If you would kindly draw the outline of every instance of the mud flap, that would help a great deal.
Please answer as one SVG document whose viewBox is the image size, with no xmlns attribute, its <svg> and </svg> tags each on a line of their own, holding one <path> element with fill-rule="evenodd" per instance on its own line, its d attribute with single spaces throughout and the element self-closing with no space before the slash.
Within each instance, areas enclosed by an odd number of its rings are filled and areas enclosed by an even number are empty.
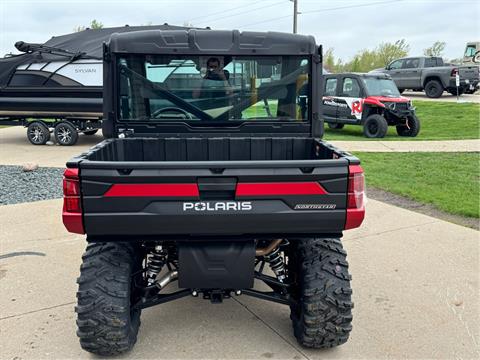
<svg viewBox="0 0 480 360">
<path fill-rule="evenodd" d="M 253 241 L 191 241 L 191 242 L 179 242 L 179 273 L 178 284 L 180 288 L 203 289 L 233 289 L 231 290 L 253 288 L 254 278 L 255 246 Z"/>
</svg>

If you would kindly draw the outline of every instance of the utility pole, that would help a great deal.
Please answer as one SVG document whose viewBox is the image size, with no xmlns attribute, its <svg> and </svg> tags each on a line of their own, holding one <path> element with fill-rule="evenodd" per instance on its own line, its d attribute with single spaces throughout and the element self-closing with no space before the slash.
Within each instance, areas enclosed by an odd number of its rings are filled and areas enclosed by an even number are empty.
<svg viewBox="0 0 480 360">
<path fill-rule="evenodd" d="M 297 24 L 298 6 L 298 0 L 290 0 L 294 2 L 293 17 L 293 33 L 296 34 L 297 32 Z"/>
</svg>

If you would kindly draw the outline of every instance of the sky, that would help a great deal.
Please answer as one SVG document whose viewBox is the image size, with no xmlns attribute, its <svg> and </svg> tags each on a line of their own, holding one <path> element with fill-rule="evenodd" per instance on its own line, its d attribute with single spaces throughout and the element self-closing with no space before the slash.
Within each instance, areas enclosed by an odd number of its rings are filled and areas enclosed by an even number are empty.
<svg viewBox="0 0 480 360">
<path fill-rule="evenodd" d="M 293 2 L 288 0 L 189 0 L 145 0 L 141 1 L 109 0 L 60 1 L 44 0 L 40 1 L 0 0 L 0 57 L 9 52 L 18 53 L 14 47 L 15 41 L 44 42 L 53 36 L 72 32 L 78 26 L 88 26 L 93 18 L 103 23 L 105 27 L 153 24 L 191 25 L 201 27 L 209 26 L 213 29 L 229 29 L 292 32 Z M 462 57 L 467 41 L 480 41 L 480 0 L 472 0 L 298 0 L 298 33 L 315 36 L 317 43 L 334 49 L 335 56 L 348 60 L 362 49 L 373 49 L 381 43 L 405 39 L 410 46 L 410 55 L 422 55 L 424 50 L 436 41 L 446 41 L 444 56 L 449 59 Z"/>
</svg>

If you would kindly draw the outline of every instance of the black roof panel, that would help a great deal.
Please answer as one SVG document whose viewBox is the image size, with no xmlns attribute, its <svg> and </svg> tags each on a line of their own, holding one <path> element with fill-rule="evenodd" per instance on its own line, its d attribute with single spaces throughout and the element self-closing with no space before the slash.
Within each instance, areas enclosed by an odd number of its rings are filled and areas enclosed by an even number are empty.
<svg viewBox="0 0 480 360">
<path fill-rule="evenodd" d="M 241 32 L 237 30 L 232 31 L 193 29 L 187 30 L 150 30 L 127 33 L 113 33 L 109 43 L 110 51 L 116 53 L 168 54 L 190 54 L 202 53 L 238 55 L 254 54 L 259 55 L 288 55 L 317 54 L 315 39 L 311 36 L 274 32 Z"/>
</svg>

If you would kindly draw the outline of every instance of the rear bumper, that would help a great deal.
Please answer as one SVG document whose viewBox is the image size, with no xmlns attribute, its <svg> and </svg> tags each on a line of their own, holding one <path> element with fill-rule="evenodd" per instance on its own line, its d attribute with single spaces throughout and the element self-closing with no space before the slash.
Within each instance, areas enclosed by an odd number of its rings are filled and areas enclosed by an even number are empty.
<svg viewBox="0 0 480 360">
<path fill-rule="evenodd" d="M 469 89 L 473 90 L 474 89 L 478 89 L 480 85 L 479 84 L 479 80 L 477 79 L 472 80 L 468 79 L 461 79 L 459 87 L 463 89 Z M 456 88 L 456 83 L 455 78 L 451 79 L 450 79 L 448 88 Z"/>
</svg>

